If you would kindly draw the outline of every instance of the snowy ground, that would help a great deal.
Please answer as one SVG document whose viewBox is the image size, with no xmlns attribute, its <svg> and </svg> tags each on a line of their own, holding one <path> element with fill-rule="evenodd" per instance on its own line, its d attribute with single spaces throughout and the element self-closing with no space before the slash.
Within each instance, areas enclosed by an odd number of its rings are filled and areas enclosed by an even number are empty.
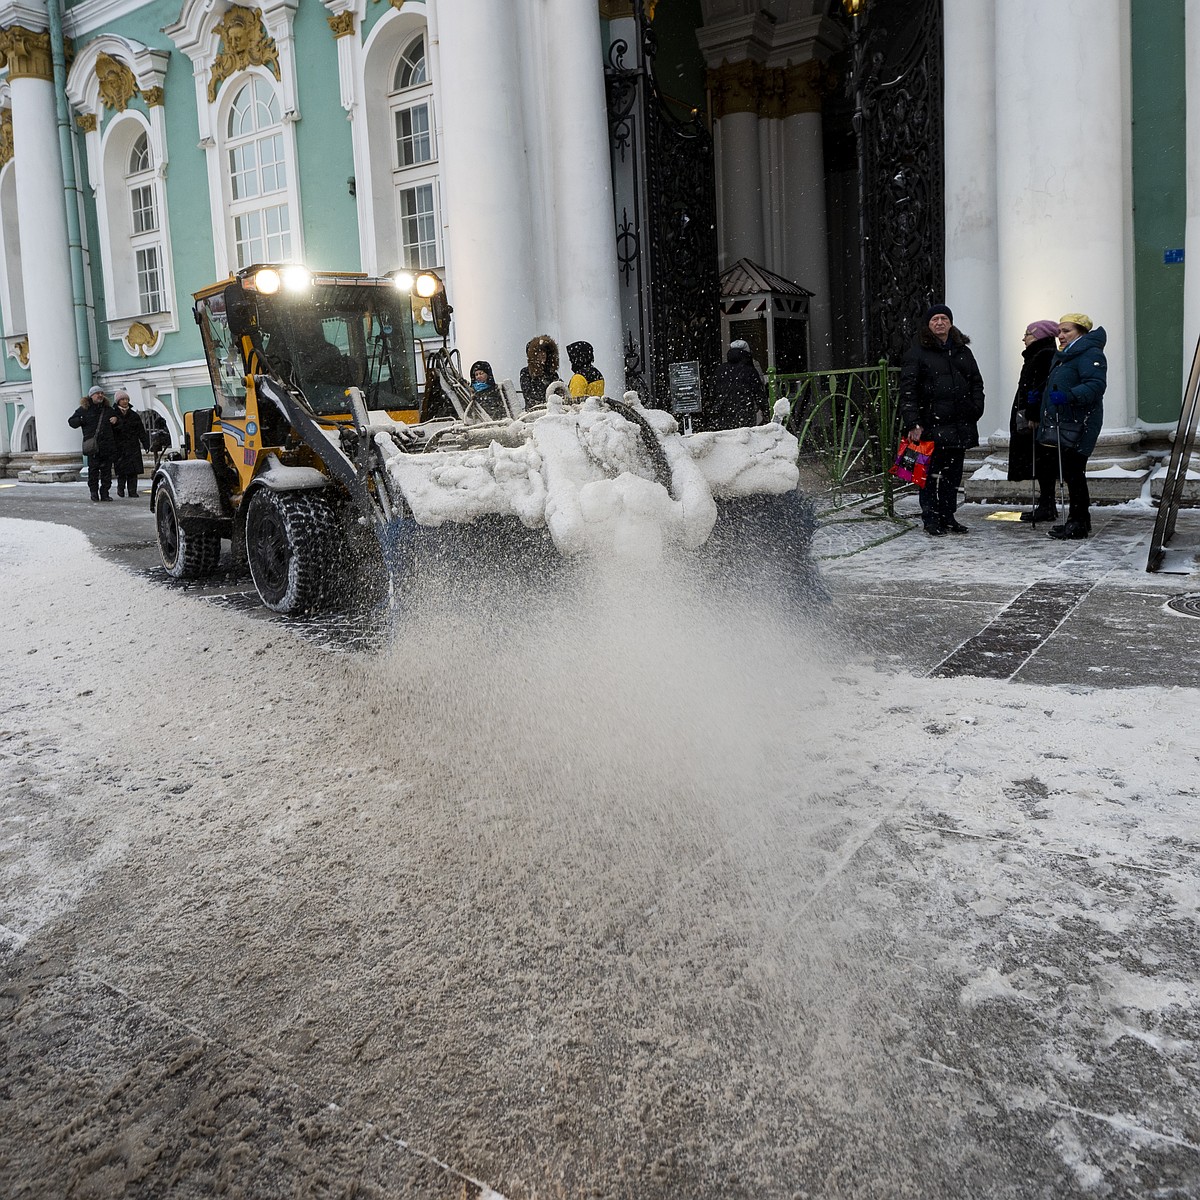
<svg viewBox="0 0 1200 1200">
<path fill-rule="evenodd" d="M 480 1185 L 510 1197 L 1193 1197 L 1200 1194 L 1200 951 L 1197 690 L 1163 687 L 1092 690 L 896 673 L 907 630 L 876 656 L 819 626 L 777 620 L 778 606 L 696 592 L 683 581 L 601 581 L 543 596 L 505 595 L 415 607 L 381 655 L 332 654 L 271 623 L 148 583 L 95 556 L 82 534 L 56 526 L 0 519 L 0 570 L 9 632 L 0 644 L 0 1053 L 0 1194 L 7 1196 L 478 1196 Z M 838 596 L 870 601 L 870 561 L 834 577 Z"/>
</svg>

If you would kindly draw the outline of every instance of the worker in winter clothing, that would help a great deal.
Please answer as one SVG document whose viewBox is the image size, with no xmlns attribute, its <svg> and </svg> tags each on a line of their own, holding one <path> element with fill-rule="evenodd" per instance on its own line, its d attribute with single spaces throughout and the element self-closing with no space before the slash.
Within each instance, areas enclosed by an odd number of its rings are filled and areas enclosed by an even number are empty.
<svg viewBox="0 0 1200 1200">
<path fill-rule="evenodd" d="M 575 400 L 590 396 L 603 396 L 605 387 L 604 378 L 594 364 L 594 351 L 592 345 L 585 341 L 576 341 L 567 345 L 566 350 L 573 372 L 568 384 L 568 395 Z"/>
<path fill-rule="evenodd" d="M 102 387 L 94 386 L 68 420 L 69 427 L 81 429 L 88 470 L 88 486 L 92 501 L 110 501 L 114 443 L 111 420 L 112 411 Z M 88 453 L 89 439 L 92 439 L 92 452 Z"/>
<path fill-rule="evenodd" d="M 489 362 L 477 359 L 472 365 L 470 371 L 470 382 L 473 400 L 488 414 L 493 416 L 504 413 L 504 403 Z"/>
<path fill-rule="evenodd" d="M 116 476 L 118 498 L 127 494 L 132 498 L 138 497 L 138 478 L 143 472 L 142 450 L 150 448 L 149 436 L 138 412 L 132 408 L 128 393 L 120 388 L 114 394 L 115 406 L 111 417 L 114 443 L 114 472 Z"/>
<path fill-rule="evenodd" d="M 703 424 L 705 429 L 731 429 L 761 424 L 765 418 L 767 403 L 767 389 L 754 364 L 750 347 L 746 341 L 739 339 L 731 342 L 725 361 L 715 372 L 711 389 L 711 398 L 705 406 Z"/>
<path fill-rule="evenodd" d="M 520 374 L 520 385 L 526 409 L 545 405 L 546 390 L 553 382 L 561 382 L 559 374 L 559 350 L 555 341 L 547 335 L 538 335 L 526 344 L 527 366 L 522 368 Z"/>
<path fill-rule="evenodd" d="M 984 385 L 967 337 L 953 324 L 953 315 L 948 306 L 941 304 L 930 307 L 924 315 L 924 325 L 904 359 L 900 380 L 901 427 L 912 441 L 933 441 L 935 449 L 927 467 L 927 480 L 919 495 L 924 528 L 929 536 L 969 532 L 956 518 L 957 496 L 962 476 L 965 450 L 979 444 L 977 423 L 984 410 Z"/>
<path fill-rule="evenodd" d="M 1065 522 L 1051 528 L 1048 535 L 1057 539 L 1075 540 L 1087 538 L 1091 529 L 1089 509 L 1090 497 L 1085 475 L 1088 458 L 1094 449 L 1103 424 L 1103 401 L 1107 380 L 1107 364 L 1104 352 L 1107 336 L 1103 327 L 1094 328 L 1090 317 L 1081 313 L 1068 313 L 1058 321 L 1059 349 L 1053 358 L 1046 384 L 1037 434 L 1040 456 L 1057 471 L 1053 478 L 1062 480 L 1068 489 L 1068 512 Z"/>
<path fill-rule="evenodd" d="M 1039 483 L 1038 498 L 1033 509 L 1021 513 L 1021 521 L 1034 523 L 1053 519 L 1056 515 L 1053 493 L 1056 467 L 1051 462 L 1048 484 L 1045 471 L 1051 456 L 1037 453 L 1034 435 L 1039 418 L 1044 387 L 1057 346 L 1058 321 L 1044 319 L 1029 323 L 1023 336 L 1025 348 L 1022 355 L 1023 362 L 1010 414 L 1010 436 L 1007 477 L 1011 482 L 1037 478 Z"/>
</svg>

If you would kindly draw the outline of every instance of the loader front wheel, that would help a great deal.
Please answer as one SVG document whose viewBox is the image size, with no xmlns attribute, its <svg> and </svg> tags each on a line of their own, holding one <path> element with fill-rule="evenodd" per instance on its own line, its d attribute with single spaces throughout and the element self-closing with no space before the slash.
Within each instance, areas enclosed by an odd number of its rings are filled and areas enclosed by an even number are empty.
<svg viewBox="0 0 1200 1200">
<path fill-rule="evenodd" d="M 213 573 L 219 564 L 221 547 L 221 534 L 206 523 L 180 517 L 174 494 L 168 486 L 163 486 L 157 492 L 155 499 L 155 525 L 160 558 L 164 568 L 172 578 L 185 580 L 205 578 Z"/>
<path fill-rule="evenodd" d="M 246 524 L 246 551 L 252 578 L 263 603 L 274 611 L 286 614 L 322 608 L 333 595 L 333 561 L 337 528 L 333 509 L 320 493 L 310 491 L 278 492 L 262 487 L 250 498 Z"/>
</svg>

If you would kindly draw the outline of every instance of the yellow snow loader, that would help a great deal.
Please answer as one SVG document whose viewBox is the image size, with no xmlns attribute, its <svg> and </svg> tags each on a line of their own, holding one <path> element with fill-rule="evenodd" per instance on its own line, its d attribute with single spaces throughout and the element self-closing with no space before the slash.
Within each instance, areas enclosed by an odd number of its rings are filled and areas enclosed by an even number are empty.
<svg viewBox="0 0 1200 1200">
<path fill-rule="evenodd" d="M 557 384 L 543 397 L 519 397 L 506 381 L 480 398 L 463 376 L 457 352 L 448 347 L 451 309 L 441 280 L 432 271 L 375 278 L 357 274 L 315 273 L 295 265 L 262 263 L 196 293 L 194 307 L 213 388 L 214 405 L 186 414 L 183 451 L 161 463 L 152 480 L 151 499 L 162 566 L 177 579 L 200 579 L 216 571 L 226 538 L 236 560 L 245 560 L 262 602 L 281 614 L 347 605 L 364 570 L 401 585 L 425 564 L 469 555 L 474 565 L 486 560 L 593 558 L 612 554 L 650 558 L 672 549 L 698 554 L 725 571 L 754 572 L 756 562 L 784 569 L 810 594 L 821 590 L 808 550 L 813 527 L 810 507 L 797 491 L 796 440 L 777 419 L 753 428 L 684 435 L 671 413 L 642 405 L 636 392 L 571 401 Z M 423 358 L 423 383 L 419 383 L 416 313 L 424 311 L 442 344 Z"/>
</svg>

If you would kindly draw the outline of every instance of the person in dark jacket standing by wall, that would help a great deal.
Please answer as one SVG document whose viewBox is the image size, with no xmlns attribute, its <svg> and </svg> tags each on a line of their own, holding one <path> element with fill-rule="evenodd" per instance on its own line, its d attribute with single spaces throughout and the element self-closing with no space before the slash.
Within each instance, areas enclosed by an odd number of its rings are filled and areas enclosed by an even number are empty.
<svg viewBox="0 0 1200 1200">
<path fill-rule="evenodd" d="M 98 386 L 92 388 L 76 410 L 68 419 L 69 427 L 81 429 L 87 461 L 89 490 L 92 501 L 111 501 L 110 493 L 114 444 L 111 422 L 112 410 L 103 389 Z M 89 439 L 94 439 L 93 452 L 89 454 L 86 449 Z"/>
<path fill-rule="evenodd" d="M 138 494 L 138 479 L 143 470 L 142 450 L 149 450 L 149 436 L 139 414 L 132 408 L 128 393 L 121 388 L 114 393 L 115 406 L 109 419 L 112 424 L 114 443 L 114 470 L 116 477 L 118 498 L 127 495 L 134 499 Z"/>
<path fill-rule="evenodd" d="M 1050 538 L 1073 540 L 1088 538 L 1091 528 L 1089 509 L 1090 497 L 1085 475 L 1088 458 L 1094 449 L 1103 424 L 1103 398 L 1107 383 L 1106 332 L 1102 327 L 1093 328 L 1092 320 L 1083 313 L 1068 313 L 1059 320 L 1059 349 L 1053 359 L 1046 384 L 1037 434 L 1040 454 L 1055 467 L 1056 478 L 1061 478 L 1068 489 L 1068 512 L 1065 522 L 1050 528 Z"/>
<path fill-rule="evenodd" d="M 765 418 L 767 403 L 767 389 L 754 365 L 750 346 L 743 340 L 731 341 L 725 362 L 715 372 L 711 388 L 711 399 L 705 406 L 704 429 L 731 429 L 761 424 Z"/>
<path fill-rule="evenodd" d="M 924 325 L 904 359 L 900 381 L 901 428 L 915 441 L 933 440 L 935 449 L 928 465 L 927 481 L 919 496 L 925 532 L 931 536 L 968 532 L 967 527 L 956 521 L 957 495 L 962 478 L 965 450 L 978 444 L 977 422 L 984 412 L 984 385 L 967 337 L 953 323 L 953 314 L 946 305 L 934 305 L 925 312 Z"/>
<path fill-rule="evenodd" d="M 1007 478 L 1011 481 L 1038 479 L 1038 496 L 1033 508 L 1021 514 L 1021 522 L 1051 521 L 1057 514 L 1053 493 L 1057 468 L 1052 456 L 1037 451 L 1035 433 L 1040 414 L 1043 390 L 1057 346 L 1058 322 L 1043 318 L 1028 325 L 1024 335 L 1023 361 L 1010 415 L 1010 437 Z"/>
</svg>

